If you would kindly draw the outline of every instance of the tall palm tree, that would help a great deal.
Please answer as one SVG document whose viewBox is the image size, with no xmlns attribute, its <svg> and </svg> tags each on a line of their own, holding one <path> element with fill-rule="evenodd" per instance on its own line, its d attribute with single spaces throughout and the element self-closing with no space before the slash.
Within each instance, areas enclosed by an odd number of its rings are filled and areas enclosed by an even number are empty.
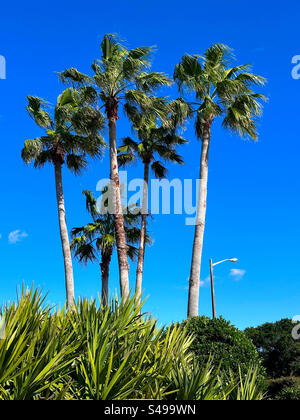
<svg viewBox="0 0 300 420">
<path fill-rule="evenodd" d="M 82 191 L 86 198 L 86 209 L 91 216 L 93 221 L 84 226 L 73 228 L 71 232 L 72 239 L 71 248 L 80 262 L 85 264 L 91 262 L 100 261 L 102 288 L 102 302 L 104 306 L 108 304 L 108 295 L 109 273 L 110 264 L 113 251 L 116 245 L 115 224 L 113 216 L 108 212 L 103 212 L 102 209 L 107 206 L 106 201 L 102 202 L 102 207 L 99 211 L 97 208 L 97 201 L 93 196 L 91 191 L 85 191 Z M 138 241 L 140 234 L 139 230 L 136 226 L 139 219 L 139 213 L 127 211 L 124 216 L 124 223 L 128 256 L 133 260 L 137 254 L 137 249 L 134 245 Z M 150 238 L 146 238 L 148 242 Z"/>
<path fill-rule="evenodd" d="M 93 105 L 93 99 L 88 89 L 83 88 L 79 91 L 69 88 L 59 95 L 55 106 L 53 119 L 50 115 L 47 104 L 43 99 L 31 96 L 26 97 L 28 101 L 27 110 L 30 116 L 34 119 L 35 123 L 46 132 L 43 136 L 33 139 L 26 140 L 21 155 L 26 164 L 33 162 L 35 168 L 41 168 L 48 162 L 54 166 L 57 203 L 60 233 L 64 260 L 65 274 L 65 281 L 67 306 L 70 310 L 74 303 L 74 284 L 72 263 L 66 219 L 62 177 L 62 167 L 65 163 L 67 168 L 76 175 L 88 166 L 87 157 L 98 158 L 101 154 L 104 143 L 103 139 L 99 133 L 103 130 L 105 122 L 103 115 L 96 110 Z"/>
<path fill-rule="evenodd" d="M 136 299 L 138 304 L 140 304 L 141 298 L 145 251 L 145 241 L 147 233 L 148 197 L 149 172 L 151 168 L 156 178 L 166 178 L 167 171 L 164 162 L 171 162 L 183 164 L 182 158 L 176 151 L 176 146 L 186 143 L 185 139 L 176 133 L 176 124 L 174 124 L 174 111 L 178 105 L 178 99 L 167 105 L 165 98 L 156 98 L 154 97 L 150 99 L 156 103 L 161 102 L 160 107 L 162 111 L 160 117 L 154 112 L 145 115 L 139 107 L 126 106 L 126 111 L 131 121 L 138 140 L 136 141 L 129 137 L 124 138 L 121 146 L 118 150 L 118 161 L 122 167 L 137 158 L 141 160 L 144 166 L 144 172 L 143 195 L 141 210 L 141 224 L 137 267 L 136 276 Z M 154 104 L 153 108 L 157 107 Z"/>
<path fill-rule="evenodd" d="M 200 182 L 197 212 L 189 286 L 188 317 L 198 316 L 200 273 L 206 210 L 208 170 L 208 159 L 212 124 L 218 117 L 222 117 L 222 123 L 224 128 L 237 133 L 240 137 L 249 137 L 253 140 L 257 140 L 257 121 L 262 109 L 261 100 L 265 100 L 264 96 L 252 90 L 252 86 L 264 85 L 265 79 L 252 73 L 249 65 L 232 66 L 233 57 L 232 50 L 223 44 L 215 44 L 205 51 L 204 56 L 194 55 L 183 55 L 181 62 L 175 67 L 174 78 L 178 85 L 180 90 L 186 89 L 189 95 L 193 94 L 195 98 L 193 105 L 195 116 L 195 127 L 196 135 L 202 143 L 200 162 Z"/>
<path fill-rule="evenodd" d="M 109 134 L 110 166 L 110 173 L 113 210 L 115 221 L 116 239 L 119 269 L 120 287 L 122 296 L 126 299 L 129 293 L 129 267 L 127 257 L 126 239 L 122 210 L 117 155 L 117 144 L 116 123 L 119 118 L 119 103 L 126 103 L 135 104 L 138 100 L 145 113 L 149 112 L 151 104 L 146 94 L 161 86 L 170 84 L 170 80 L 162 73 L 147 71 L 150 65 L 153 48 L 149 47 L 141 47 L 129 50 L 122 45 L 113 34 L 104 35 L 101 45 L 102 58 L 93 63 L 92 68 L 94 75 L 90 77 L 73 68 L 67 69 L 59 75 L 64 83 L 81 84 L 88 84 L 93 87 L 98 94 L 107 115 Z M 159 113 L 160 109 L 155 110 Z"/>
</svg>

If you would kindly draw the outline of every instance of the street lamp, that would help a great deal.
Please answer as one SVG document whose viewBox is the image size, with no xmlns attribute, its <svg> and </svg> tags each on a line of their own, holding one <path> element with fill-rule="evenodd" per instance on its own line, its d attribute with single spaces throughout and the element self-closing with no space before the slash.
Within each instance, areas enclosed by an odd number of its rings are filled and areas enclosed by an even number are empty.
<svg viewBox="0 0 300 420">
<path fill-rule="evenodd" d="M 212 305 L 213 320 L 214 319 L 216 319 L 216 311 L 215 300 L 214 283 L 213 272 L 213 268 L 214 266 L 224 262 L 229 261 L 235 263 L 239 260 L 236 258 L 231 258 L 229 259 L 225 259 L 215 263 L 212 262 L 212 259 L 210 259 L 210 268 L 211 286 Z"/>
</svg>

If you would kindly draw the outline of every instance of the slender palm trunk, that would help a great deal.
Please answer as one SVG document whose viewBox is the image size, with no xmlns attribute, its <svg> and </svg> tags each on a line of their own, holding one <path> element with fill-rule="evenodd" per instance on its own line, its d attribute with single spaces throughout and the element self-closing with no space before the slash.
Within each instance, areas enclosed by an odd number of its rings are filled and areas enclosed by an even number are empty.
<svg viewBox="0 0 300 420">
<path fill-rule="evenodd" d="M 66 297 L 67 301 L 67 308 L 71 309 L 75 301 L 74 286 L 73 271 L 72 262 L 69 239 L 66 221 L 63 189 L 62 178 L 62 166 L 60 162 L 54 163 L 55 171 L 56 195 L 57 199 L 58 213 L 60 233 L 63 253 L 64 260 L 65 276 Z"/>
<path fill-rule="evenodd" d="M 149 172 L 149 168 L 150 162 L 146 161 L 144 164 L 144 173 L 143 196 L 142 211 L 141 220 L 140 241 L 139 246 L 138 259 L 136 277 L 136 301 L 138 305 L 141 303 L 142 286 L 143 274 L 144 263 L 145 249 L 145 243 L 146 229 L 148 210 L 148 192 Z"/>
<path fill-rule="evenodd" d="M 200 172 L 199 193 L 197 207 L 197 217 L 196 221 L 194 239 L 192 257 L 189 285 L 188 310 L 188 317 L 199 316 L 199 296 L 200 280 L 201 262 L 205 224 L 207 194 L 208 170 L 208 160 L 210 137 L 210 128 L 211 122 L 205 126 L 202 141 L 200 165 Z"/>
<path fill-rule="evenodd" d="M 106 106 L 107 114 L 109 122 L 109 136 L 110 158 L 110 178 L 112 182 L 111 188 L 115 226 L 117 251 L 118 259 L 120 288 L 121 294 L 124 299 L 127 299 L 129 292 L 129 266 L 127 256 L 126 235 L 125 237 L 124 220 L 122 211 L 120 187 L 117 156 L 116 137 L 116 126 L 118 103 L 115 98 L 113 103 Z"/>
<path fill-rule="evenodd" d="M 102 300 L 103 306 L 107 306 L 108 304 L 108 294 L 109 274 L 109 270 L 112 253 L 112 251 L 108 251 L 106 252 L 102 252 L 102 260 L 100 265 L 101 269 L 102 290 Z"/>
</svg>

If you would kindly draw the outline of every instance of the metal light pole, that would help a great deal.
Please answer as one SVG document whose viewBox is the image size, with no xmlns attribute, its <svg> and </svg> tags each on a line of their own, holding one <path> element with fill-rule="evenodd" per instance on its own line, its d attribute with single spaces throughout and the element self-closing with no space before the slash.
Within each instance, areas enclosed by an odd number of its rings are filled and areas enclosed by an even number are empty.
<svg viewBox="0 0 300 420">
<path fill-rule="evenodd" d="M 211 285 L 211 289 L 212 307 L 212 311 L 213 319 L 216 319 L 216 313 L 215 296 L 214 285 L 213 268 L 214 266 L 224 262 L 229 261 L 235 263 L 239 260 L 236 258 L 232 258 L 230 259 L 225 259 L 215 263 L 213 263 L 212 259 L 208 260 L 210 261 L 210 271 Z"/>
</svg>

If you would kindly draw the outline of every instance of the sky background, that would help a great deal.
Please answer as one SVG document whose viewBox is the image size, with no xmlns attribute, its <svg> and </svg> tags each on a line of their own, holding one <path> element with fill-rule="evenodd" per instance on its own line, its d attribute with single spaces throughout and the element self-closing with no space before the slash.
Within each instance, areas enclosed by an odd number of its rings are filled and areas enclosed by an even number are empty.
<svg viewBox="0 0 300 420">
<path fill-rule="evenodd" d="M 2 203 L 0 209 L 0 303 L 15 298 L 17 286 L 34 284 L 49 292 L 49 302 L 58 304 L 64 301 L 64 271 L 58 227 L 53 168 L 48 166 L 41 171 L 26 167 L 19 155 L 25 139 L 39 136 L 41 132 L 27 115 L 25 109 L 26 95 L 37 95 L 54 103 L 63 86 L 58 82 L 56 72 L 72 66 L 88 73 L 93 60 L 100 56 L 99 45 L 104 33 L 118 33 L 129 47 L 156 45 L 157 49 L 153 62 L 153 69 L 172 75 L 174 67 L 185 53 L 202 54 L 212 43 L 221 42 L 234 48 L 238 63 L 252 63 L 254 72 L 268 78 L 268 84 L 261 91 L 269 97 L 259 128 L 259 140 L 256 144 L 241 139 L 223 130 L 218 123 L 214 125 L 210 153 L 207 221 L 202 265 L 200 299 L 200 314 L 211 316 L 210 290 L 207 281 L 209 273 L 209 258 L 216 260 L 232 257 L 240 259 L 237 264 L 225 263 L 215 268 L 216 312 L 241 328 L 300 314 L 299 216 L 300 204 L 299 153 L 299 111 L 300 81 L 291 78 L 292 56 L 300 54 L 299 35 L 300 5 L 298 1 L 287 1 L 284 8 L 278 2 L 250 0 L 216 1 L 212 4 L 196 0 L 184 2 L 163 0 L 147 2 L 132 0 L 112 2 L 54 0 L 50 3 L 35 1 L 4 2 L 0 11 L 0 55 L 5 56 L 7 64 L 7 80 L 0 80 L 0 129 L 1 145 L 0 162 Z M 150 296 L 144 308 L 165 323 L 184 319 L 186 314 L 188 281 L 194 228 L 185 224 L 185 215 L 159 215 L 151 222 L 150 231 L 155 243 L 146 252 L 144 282 L 145 295 Z M 63 172 L 68 228 L 88 223 L 82 189 L 90 189 L 96 193 L 97 180 L 108 177 L 108 152 L 103 160 L 92 163 L 88 171 L 79 177 Z M 184 167 L 169 166 L 169 178 L 198 178 L 200 146 L 191 123 L 184 134 L 190 143 L 180 149 L 185 161 Z M 100 271 L 97 265 L 82 267 L 74 263 L 76 296 L 96 297 L 100 289 Z M 122 114 L 118 124 L 118 140 L 130 133 L 128 124 Z M 117 265 L 114 257 L 111 270 L 111 291 L 118 289 Z M 129 178 L 141 177 L 143 172 L 140 164 L 130 168 Z M 174 86 L 166 92 L 174 99 L 178 94 Z M 131 266 L 131 287 L 135 283 L 135 267 Z M 240 276 L 230 274 L 231 269 L 242 270 Z"/>
</svg>

